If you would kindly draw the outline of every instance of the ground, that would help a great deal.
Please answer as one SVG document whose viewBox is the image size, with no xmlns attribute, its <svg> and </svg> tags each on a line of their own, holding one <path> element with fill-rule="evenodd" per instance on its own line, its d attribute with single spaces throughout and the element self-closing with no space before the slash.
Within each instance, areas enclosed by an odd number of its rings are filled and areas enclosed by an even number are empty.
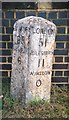
<svg viewBox="0 0 69 120">
<path fill-rule="evenodd" d="M 48 103 L 44 101 L 39 101 L 37 102 L 36 100 L 29 102 L 31 103 L 27 106 L 25 107 L 27 108 L 23 108 L 22 104 L 19 103 L 21 102 L 16 100 L 15 102 L 11 97 L 10 98 L 9 91 L 8 85 L 6 85 L 6 88 L 4 84 L 3 86 L 3 96 L 4 94 L 3 101 L 3 116 L 1 117 L 6 118 L 69 118 L 69 113 L 68 100 L 69 102 L 68 93 L 68 87 L 64 85 L 62 86 L 52 85 L 51 90 L 51 98 L 50 103 Z"/>
</svg>

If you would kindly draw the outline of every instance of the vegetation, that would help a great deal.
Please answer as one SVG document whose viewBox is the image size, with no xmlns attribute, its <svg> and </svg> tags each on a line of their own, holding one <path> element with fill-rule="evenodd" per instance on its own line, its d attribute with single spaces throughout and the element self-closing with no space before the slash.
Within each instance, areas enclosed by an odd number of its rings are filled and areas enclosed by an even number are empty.
<svg viewBox="0 0 69 120">
<path fill-rule="evenodd" d="M 68 93 L 68 88 L 65 86 L 59 86 L 55 85 L 53 86 L 52 84 L 51 91 L 51 99 L 50 103 L 48 103 L 42 100 L 43 101 L 39 100 L 40 101 L 35 100 L 31 101 L 28 106 L 25 107 L 27 108 L 23 108 L 19 101 L 16 100 L 15 102 L 11 97 L 8 96 L 10 96 L 8 91 L 8 87 L 5 88 L 4 86 L 3 91 L 3 96 L 4 94 L 3 103 L 3 118 L 23 118 L 21 117 L 26 118 L 67 118 L 69 117 L 69 113 L 68 100 L 69 102 Z"/>
</svg>

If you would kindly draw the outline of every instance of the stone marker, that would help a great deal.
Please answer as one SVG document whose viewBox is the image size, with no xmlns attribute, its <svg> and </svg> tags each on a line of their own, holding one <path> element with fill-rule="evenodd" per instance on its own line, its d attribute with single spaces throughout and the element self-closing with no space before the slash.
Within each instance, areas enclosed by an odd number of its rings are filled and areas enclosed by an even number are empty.
<svg viewBox="0 0 69 120">
<path fill-rule="evenodd" d="M 49 101 L 50 99 L 51 80 L 52 68 L 52 61 L 54 49 L 54 44 L 56 32 L 56 26 L 51 22 L 45 19 L 40 17 L 31 16 L 19 20 L 14 24 L 13 39 L 13 47 L 12 64 L 12 70 L 11 87 L 11 93 L 14 98 L 17 98 L 21 100 L 24 104 L 29 102 L 32 100 L 36 100 L 34 99 L 40 100 L 45 99 L 43 100 Z"/>
</svg>

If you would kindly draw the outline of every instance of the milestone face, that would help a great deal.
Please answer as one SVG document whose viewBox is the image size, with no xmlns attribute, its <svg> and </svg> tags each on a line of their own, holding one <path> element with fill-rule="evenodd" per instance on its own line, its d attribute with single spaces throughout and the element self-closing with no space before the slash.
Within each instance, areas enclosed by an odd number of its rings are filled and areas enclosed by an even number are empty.
<svg viewBox="0 0 69 120">
<path fill-rule="evenodd" d="M 35 98 L 39 99 L 45 99 L 45 100 L 50 98 L 50 90 L 51 82 L 52 60 L 54 48 L 54 44 L 56 31 L 56 26 L 52 23 L 51 22 L 44 19 L 40 17 L 36 17 L 32 16 L 31 17 L 27 17 L 23 19 L 18 20 L 14 25 L 13 38 L 13 53 L 12 70 L 12 84 L 11 82 L 12 89 L 12 93 L 16 95 L 17 97 L 17 94 L 21 95 L 25 95 L 26 101 L 30 101 L 30 100 Z"/>
</svg>

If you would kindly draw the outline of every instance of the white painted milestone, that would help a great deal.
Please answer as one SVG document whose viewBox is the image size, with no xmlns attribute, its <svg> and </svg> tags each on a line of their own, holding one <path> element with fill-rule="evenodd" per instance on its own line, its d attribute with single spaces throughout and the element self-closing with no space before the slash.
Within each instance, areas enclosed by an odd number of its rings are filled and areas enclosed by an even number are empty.
<svg viewBox="0 0 69 120">
<path fill-rule="evenodd" d="M 51 80 L 52 70 L 52 64 L 54 48 L 54 45 L 56 33 L 56 28 L 55 24 L 45 19 L 40 17 L 30 16 L 31 17 L 26 17 L 22 19 L 20 19 L 14 24 L 13 39 L 13 46 L 12 63 L 12 70 L 11 87 L 11 93 L 14 98 L 17 98 L 21 100 L 24 104 L 30 102 L 30 101 L 35 99 L 40 100 L 44 99 L 46 101 L 50 101 Z"/>
</svg>

